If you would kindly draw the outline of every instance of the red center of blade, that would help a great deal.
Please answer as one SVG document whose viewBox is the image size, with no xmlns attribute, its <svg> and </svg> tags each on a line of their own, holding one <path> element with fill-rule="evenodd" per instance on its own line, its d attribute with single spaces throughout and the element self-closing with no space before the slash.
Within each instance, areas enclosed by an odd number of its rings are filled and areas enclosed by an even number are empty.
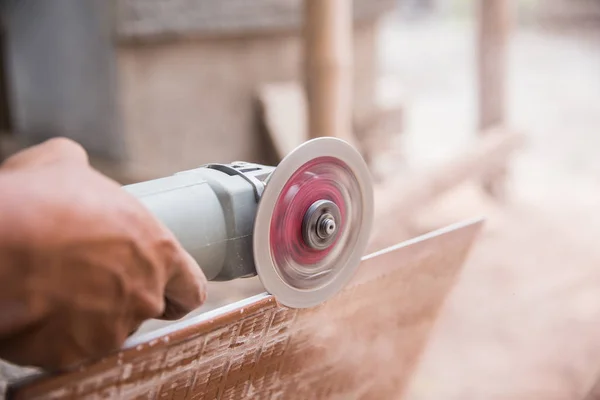
<svg viewBox="0 0 600 400">
<path fill-rule="evenodd" d="M 342 193 L 336 180 L 336 170 L 345 167 L 337 159 L 330 157 L 321 157 L 308 162 L 296 171 L 282 190 L 274 208 L 270 229 L 270 240 L 271 250 L 277 265 L 286 266 L 290 258 L 295 263 L 305 266 L 318 263 L 326 257 L 337 242 L 340 234 L 328 248 L 321 250 L 311 248 L 304 241 L 302 233 L 302 225 L 305 214 L 311 205 L 318 200 L 328 200 L 333 202 L 339 207 L 342 221 L 338 221 L 338 233 L 344 229 L 346 218 L 346 204 Z"/>
</svg>

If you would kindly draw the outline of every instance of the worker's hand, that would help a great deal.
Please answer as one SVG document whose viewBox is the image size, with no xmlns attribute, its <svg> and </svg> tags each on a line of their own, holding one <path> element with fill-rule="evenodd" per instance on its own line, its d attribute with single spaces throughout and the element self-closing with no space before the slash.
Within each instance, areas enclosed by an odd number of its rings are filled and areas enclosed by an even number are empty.
<svg viewBox="0 0 600 400">
<path fill-rule="evenodd" d="M 0 166 L 0 357 L 17 364 L 37 366 L 52 370 L 70 366 L 86 358 L 93 358 L 120 347 L 127 337 L 149 318 L 178 319 L 201 305 L 205 299 L 206 280 L 200 268 L 184 250 L 168 230 L 155 219 L 139 202 L 116 183 L 102 175 L 89 166 L 86 153 L 80 146 L 67 139 L 53 139 L 14 155 Z"/>
</svg>

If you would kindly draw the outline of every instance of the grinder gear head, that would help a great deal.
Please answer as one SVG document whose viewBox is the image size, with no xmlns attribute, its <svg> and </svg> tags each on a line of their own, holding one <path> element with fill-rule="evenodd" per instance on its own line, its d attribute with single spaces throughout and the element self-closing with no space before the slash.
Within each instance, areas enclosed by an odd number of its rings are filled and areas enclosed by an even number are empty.
<svg viewBox="0 0 600 400">
<path fill-rule="evenodd" d="M 301 145 L 284 158 L 268 178 L 258 206 L 253 233 L 253 252 L 257 273 L 266 290 L 285 306 L 296 308 L 312 307 L 332 297 L 349 281 L 363 256 L 371 230 L 373 215 L 373 192 L 368 167 L 359 153 L 346 142 L 336 138 L 327 137 L 310 140 Z"/>
</svg>

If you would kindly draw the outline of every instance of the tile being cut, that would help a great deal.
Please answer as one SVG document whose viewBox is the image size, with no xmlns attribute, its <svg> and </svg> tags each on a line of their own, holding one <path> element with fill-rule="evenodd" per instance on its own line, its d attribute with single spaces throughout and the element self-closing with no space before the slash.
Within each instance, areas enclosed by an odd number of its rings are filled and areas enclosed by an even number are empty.
<svg viewBox="0 0 600 400">
<path fill-rule="evenodd" d="M 326 303 L 310 309 L 292 309 L 280 306 L 271 295 L 262 294 L 131 339 L 122 350 L 70 372 L 54 376 L 41 376 L 14 384 L 9 389 L 8 398 L 55 399 L 105 397 L 117 398 L 238 399 L 262 398 L 266 399 L 377 398 L 400 397 L 419 358 L 437 314 L 459 271 L 481 227 L 481 221 L 471 221 L 449 227 L 384 250 L 364 258 L 356 275 L 343 291 Z"/>
</svg>

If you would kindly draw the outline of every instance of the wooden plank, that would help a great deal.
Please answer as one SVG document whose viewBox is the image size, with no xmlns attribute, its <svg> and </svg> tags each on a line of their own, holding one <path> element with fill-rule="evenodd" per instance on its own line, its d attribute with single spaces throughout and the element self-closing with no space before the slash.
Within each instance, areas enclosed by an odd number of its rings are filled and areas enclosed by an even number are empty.
<svg viewBox="0 0 600 400">
<path fill-rule="evenodd" d="M 270 83 L 262 85 L 258 91 L 258 97 L 261 107 L 263 122 L 277 154 L 277 158 L 280 160 L 301 144 L 309 139 L 307 125 L 307 104 L 304 90 L 298 82 L 291 81 L 283 83 Z"/>
<path fill-rule="evenodd" d="M 305 0 L 305 23 L 304 32 L 306 89 L 308 109 L 308 131 L 310 137 L 334 136 L 354 144 L 352 132 L 352 0 Z"/>
<path fill-rule="evenodd" d="M 365 257 L 356 275 L 347 287 L 329 302 L 311 309 L 295 310 L 279 306 L 272 296 L 263 294 L 189 320 L 185 320 L 127 343 L 123 350 L 98 361 L 88 363 L 72 371 L 56 376 L 44 376 L 11 385 L 7 394 L 9 399 L 52 399 L 113 397 L 126 399 L 135 398 L 203 399 L 208 398 L 312 398 L 389 398 L 401 394 L 415 366 L 443 300 L 452 286 L 473 242 L 481 228 L 480 220 L 455 225 Z"/>
</svg>

